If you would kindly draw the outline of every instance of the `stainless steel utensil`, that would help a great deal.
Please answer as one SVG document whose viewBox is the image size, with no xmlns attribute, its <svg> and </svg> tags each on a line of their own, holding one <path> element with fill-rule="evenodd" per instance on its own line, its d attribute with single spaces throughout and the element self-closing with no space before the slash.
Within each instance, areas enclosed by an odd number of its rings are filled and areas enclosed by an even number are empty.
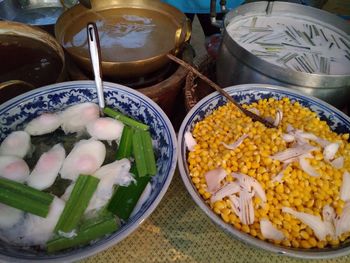
<svg viewBox="0 0 350 263">
<path fill-rule="evenodd" d="M 103 110 L 105 106 L 105 103 L 103 91 L 103 85 L 102 81 L 100 51 L 99 44 L 99 40 L 97 28 L 95 24 L 90 22 L 87 26 L 87 32 L 89 49 L 91 62 L 92 64 L 95 83 L 97 91 L 99 107 L 100 107 L 100 112 L 102 116 L 103 114 Z"/>
</svg>

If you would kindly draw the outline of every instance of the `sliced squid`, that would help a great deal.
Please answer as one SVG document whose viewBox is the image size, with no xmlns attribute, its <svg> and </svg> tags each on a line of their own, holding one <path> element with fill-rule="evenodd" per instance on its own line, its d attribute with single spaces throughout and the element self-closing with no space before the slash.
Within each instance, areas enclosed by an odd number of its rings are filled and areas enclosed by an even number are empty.
<svg viewBox="0 0 350 263">
<path fill-rule="evenodd" d="M 187 148 L 189 151 L 193 151 L 195 147 L 197 144 L 196 140 L 193 137 L 192 133 L 190 132 L 185 132 L 184 137 L 185 143 L 187 147 Z"/>
<path fill-rule="evenodd" d="M 205 173 L 204 176 L 206 180 L 208 193 L 209 192 L 212 193 L 216 191 L 220 188 L 220 183 L 226 176 L 227 175 L 225 170 L 222 168 L 216 168 Z"/>
<path fill-rule="evenodd" d="M 316 170 L 313 166 L 312 168 L 312 166 L 307 159 L 302 157 L 303 158 L 299 158 L 299 163 L 302 170 L 309 175 L 315 177 L 319 177 L 320 175 Z"/>
<path fill-rule="evenodd" d="M 347 202 L 344 207 L 342 213 L 338 219 L 336 219 L 335 224 L 335 229 L 336 233 L 335 233 L 338 238 L 344 233 L 349 232 L 350 230 L 350 202 Z"/>
<path fill-rule="evenodd" d="M 253 192 L 264 202 L 266 202 L 267 201 L 265 192 L 263 188 L 259 182 L 255 179 L 247 175 L 239 173 L 232 173 L 235 178 L 238 179 L 239 183 L 239 185 L 245 189 L 249 192 L 255 191 Z"/>
<path fill-rule="evenodd" d="M 28 166 L 26 162 L 22 159 L 18 157 L 12 156 L 0 156 L 0 176 L 12 180 L 23 183 L 27 178 L 29 175 L 30 171 Z"/>
<path fill-rule="evenodd" d="M 268 219 L 264 218 L 260 220 L 260 229 L 262 234 L 264 238 L 273 240 L 277 241 L 281 241 L 286 238 L 285 237 L 283 233 L 273 226 L 273 225 Z"/>
<path fill-rule="evenodd" d="M 282 120 L 283 116 L 283 111 L 279 109 L 276 111 L 276 116 L 274 121 L 273 124 L 275 127 L 278 127 Z"/>
<path fill-rule="evenodd" d="M 49 151 L 42 154 L 39 159 L 33 170 L 27 180 L 27 184 L 37 189 L 42 190 L 47 188 L 51 186 L 55 181 L 61 168 L 66 156 L 65 150 L 61 144 L 57 144 L 52 147 Z"/>
<path fill-rule="evenodd" d="M 61 119 L 59 114 L 53 113 L 43 113 L 28 123 L 24 130 L 32 136 L 36 136 L 51 133 L 53 132 L 60 127 L 61 123 Z"/>
<path fill-rule="evenodd" d="M 3 155 L 16 156 L 20 158 L 24 158 L 25 156 L 29 154 L 32 148 L 30 136 L 27 132 L 23 131 L 14 131 L 7 136 L 1 144 L 0 147 L 0 155 Z"/>
<path fill-rule="evenodd" d="M 317 216 L 302 212 L 298 212 L 288 207 L 282 207 L 282 212 L 288 213 L 292 215 L 308 226 L 312 229 L 315 235 L 320 241 L 325 240 L 327 235 L 335 236 L 332 227 L 328 224 L 323 221 L 319 216 Z"/>
<path fill-rule="evenodd" d="M 210 201 L 211 203 L 215 203 L 217 201 L 221 200 L 225 197 L 239 192 L 240 190 L 240 185 L 234 182 L 229 182 L 231 183 L 226 184 L 211 196 Z"/>
<path fill-rule="evenodd" d="M 226 148 L 230 150 L 233 150 L 240 146 L 243 142 L 248 136 L 248 134 L 243 134 L 242 136 L 238 138 L 235 142 L 231 144 L 227 144 L 223 142 L 221 142 L 224 146 Z"/>
<path fill-rule="evenodd" d="M 339 148 L 339 143 L 331 143 L 324 147 L 323 155 L 325 160 L 328 161 L 332 161 L 334 159 L 335 155 L 337 152 Z"/>
<path fill-rule="evenodd" d="M 343 178 L 342 183 L 340 190 L 340 199 L 341 199 L 346 202 L 349 201 L 350 201 L 350 175 L 346 170 L 343 174 Z"/>
<path fill-rule="evenodd" d="M 298 144 L 297 146 L 290 148 L 288 148 L 285 150 L 277 153 L 272 156 L 270 156 L 271 159 L 278 160 L 282 162 L 285 162 L 289 160 L 311 152 L 317 150 L 318 148 L 305 143 L 306 144 Z"/>
<path fill-rule="evenodd" d="M 331 161 L 331 164 L 334 168 L 339 169 L 343 168 L 344 164 L 344 157 L 342 156 L 339 157 Z"/>
<path fill-rule="evenodd" d="M 254 223 L 255 216 L 253 203 L 252 198 L 252 194 L 245 190 L 244 190 L 240 192 L 239 201 L 239 203 L 241 211 L 239 215 L 240 220 L 243 224 L 250 225 Z"/>
</svg>

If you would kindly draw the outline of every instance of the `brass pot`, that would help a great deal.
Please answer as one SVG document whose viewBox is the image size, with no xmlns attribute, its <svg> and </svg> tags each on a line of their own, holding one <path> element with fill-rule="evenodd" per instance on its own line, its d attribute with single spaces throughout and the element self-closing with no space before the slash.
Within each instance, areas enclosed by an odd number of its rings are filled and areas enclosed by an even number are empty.
<svg viewBox="0 0 350 263">
<path fill-rule="evenodd" d="M 86 31 L 86 26 L 88 22 L 95 22 L 99 31 L 101 51 L 102 67 L 102 74 L 115 79 L 122 78 L 130 78 L 143 76 L 159 69 L 170 61 L 165 55 L 169 53 L 177 53 L 181 48 L 183 43 L 189 40 L 191 32 L 191 27 L 185 15 L 177 9 L 169 5 L 159 1 L 149 0 L 133 0 L 129 1 L 113 0 L 96 0 L 92 1 L 92 8 L 88 9 L 79 4 L 63 13 L 59 18 L 55 26 L 55 35 L 57 40 L 67 51 L 78 65 L 85 70 L 91 72 L 92 68 L 88 49 Z"/>
<path fill-rule="evenodd" d="M 29 83 L 25 86 L 32 86 L 37 87 L 54 83 L 64 81 L 66 76 L 65 71 L 65 62 L 64 51 L 54 37 L 53 37 L 45 31 L 37 27 L 15 22 L 4 21 L 0 21 L 0 41 L 1 49 L 0 58 L 2 63 L 0 74 L 0 83 L 14 80 L 25 81 Z M 33 69 L 36 65 L 40 64 L 40 61 L 34 65 L 24 63 L 31 63 L 26 60 L 25 56 L 37 51 L 41 53 L 43 48 L 53 55 L 55 59 L 52 63 L 57 62 L 54 74 L 45 77 L 45 81 L 40 81 L 39 76 L 34 74 L 32 78 L 28 76 L 24 77 L 25 73 Z M 11 52 L 16 55 L 12 57 L 18 61 L 18 67 L 11 69 L 11 73 L 7 72 L 7 69 L 9 69 L 10 61 L 6 62 L 7 56 L 5 47 L 9 43 L 13 43 L 17 43 Z M 41 44 L 33 46 L 36 42 Z M 48 60 L 42 63 L 50 63 Z M 37 70 L 43 69 L 40 67 L 35 69 Z M 23 53 L 25 49 L 27 53 Z M 37 83 L 43 83 L 40 85 Z M 5 85 L 1 85 L 2 88 Z"/>
</svg>

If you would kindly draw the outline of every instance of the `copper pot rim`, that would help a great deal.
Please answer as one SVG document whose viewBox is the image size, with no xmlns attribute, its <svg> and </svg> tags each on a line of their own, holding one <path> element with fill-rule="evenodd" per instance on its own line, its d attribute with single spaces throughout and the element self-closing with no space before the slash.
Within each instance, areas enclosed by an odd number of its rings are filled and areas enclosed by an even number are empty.
<svg viewBox="0 0 350 263">
<path fill-rule="evenodd" d="M 53 50 L 59 57 L 62 63 L 60 72 L 55 80 L 56 82 L 62 80 L 65 74 L 65 55 L 63 49 L 56 39 L 47 32 L 39 27 L 21 23 L 12 21 L 0 21 L 0 35 L 16 35 L 31 38 L 41 42 Z"/>
</svg>

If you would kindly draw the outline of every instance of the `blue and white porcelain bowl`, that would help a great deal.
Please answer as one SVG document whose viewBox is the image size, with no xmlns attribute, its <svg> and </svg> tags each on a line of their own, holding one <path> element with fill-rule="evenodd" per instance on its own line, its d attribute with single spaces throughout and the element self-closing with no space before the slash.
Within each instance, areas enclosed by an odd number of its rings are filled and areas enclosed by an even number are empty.
<svg viewBox="0 0 350 263">
<path fill-rule="evenodd" d="M 224 222 L 221 217 L 215 214 L 205 202 L 196 189 L 189 175 L 189 170 L 187 160 L 187 150 L 184 138 L 185 132 L 192 131 L 195 124 L 210 114 L 219 107 L 227 103 L 225 98 L 216 91 L 200 100 L 188 113 L 182 123 L 178 135 L 178 150 L 179 154 L 178 159 L 179 172 L 186 187 L 192 198 L 195 202 L 212 221 L 224 231 L 235 238 L 247 244 L 273 252 L 293 257 L 304 258 L 332 258 L 345 255 L 350 254 L 350 242 L 345 243 L 340 246 L 335 248 L 315 249 L 296 249 L 279 246 L 261 240 L 253 237 L 236 229 L 231 225 Z M 262 84 L 244 84 L 242 85 L 232 86 L 225 89 L 238 103 L 242 104 L 246 103 L 249 104 L 257 101 L 261 99 L 273 98 L 280 99 L 287 96 L 291 101 L 295 101 L 317 113 L 320 118 L 327 121 L 334 132 L 341 133 L 350 133 L 350 118 L 341 111 L 321 100 L 292 90 L 277 86 Z"/>
<path fill-rule="evenodd" d="M 154 145 L 157 158 L 157 174 L 152 178 L 151 183 L 152 188 L 151 193 L 139 211 L 135 214 L 126 222 L 113 234 L 90 245 L 75 249 L 51 255 L 41 252 L 37 252 L 22 250 L 0 241 L 0 260 L 19 262 L 20 261 L 44 261 L 42 262 L 53 261 L 60 262 L 77 260 L 92 255 L 120 242 L 140 226 L 140 225 L 155 209 L 165 194 L 175 171 L 177 158 L 177 151 L 176 136 L 171 123 L 166 115 L 163 111 L 157 104 L 147 97 L 139 92 L 121 85 L 105 82 L 104 85 L 104 93 L 106 105 L 112 108 L 115 108 L 137 120 L 149 125 Z M 97 103 L 98 101 L 94 81 L 75 81 L 73 82 L 67 82 L 51 85 L 36 89 L 9 100 L 0 106 L 0 142 L 12 131 L 22 129 L 24 124 L 38 115 L 43 112 L 50 112 L 59 111 L 71 105 L 88 101 Z"/>
</svg>

